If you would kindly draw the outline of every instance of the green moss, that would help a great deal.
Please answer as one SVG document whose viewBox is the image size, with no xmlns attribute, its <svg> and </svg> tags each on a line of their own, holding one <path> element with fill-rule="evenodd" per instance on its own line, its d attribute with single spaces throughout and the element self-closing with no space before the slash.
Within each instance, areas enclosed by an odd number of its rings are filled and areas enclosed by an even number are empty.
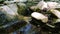
<svg viewBox="0 0 60 34">
<path fill-rule="evenodd" d="M 19 15 L 25 15 L 26 11 L 26 6 L 21 6 L 17 5 L 18 7 L 18 11 L 17 11 Z"/>
<path fill-rule="evenodd" d="M 40 9 L 38 8 L 34 8 L 35 13 L 36 12 L 40 12 Z"/>
<path fill-rule="evenodd" d="M 57 8 L 55 9 L 60 11 L 60 8 Z"/>
</svg>

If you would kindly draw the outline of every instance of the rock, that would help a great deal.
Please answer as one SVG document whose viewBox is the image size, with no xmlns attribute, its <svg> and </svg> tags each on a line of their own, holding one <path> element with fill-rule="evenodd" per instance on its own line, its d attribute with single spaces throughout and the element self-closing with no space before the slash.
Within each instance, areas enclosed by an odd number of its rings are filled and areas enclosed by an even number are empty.
<svg viewBox="0 0 60 34">
<path fill-rule="evenodd" d="M 42 10 L 45 9 L 51 10 L 50 9 L 60 8 L 60 4 L 56 2 L 50 2 L 40 1 L 36 6 L 32 6 L 31 9 L 33 9 L 38 8 Z"/>
<path fill-rule="evenodd" d="M 26 4 L 22 3 L 18 3 L 19 6 L 26 6 Z"/>
<path fill-rule="evenodd" d="M 9 4 L 10 3 L 19 2 L 24 3 L 22 2 L 27 2 L 27 0 L 15 0 L 11 1 L 11 0 L 10 1 L 6 1 L 3 3 Z"/>
<path fill-rule="evenodd" d="M 56 7 L 59 3 L 55 2 L 47 2 L 47 4 L 50 10 L 51 9 L 55 9 Z"/>
<path fill-rule="evenodd" d="M 48 26 L 52 28 L 55 28 L 55 26 L 49 24 L 45 24 Z"/>
<path fill-rule="evenodd" d="M 39 9 L 43 10 L 44 8 L 48 8 L 47 3 L 43 1 L 40 1 L 36 6 L 32 6 L 31 9 L 39 8 Z"/>
<path fill-rule="evenodd" d="M 40 1 L 37 5 L 37 7 L 43 10 L 44 8 L 48 8 L 47 3 L 43 1 Z"/>
<path fill-rule="evenodd" d="M 56 22 L 54 23 L 56 23 L 60 22 L 60 19 L 56 19 Z"/>
<path fill-rule="evenodd" d="M 23 3 L 18 3 L 17 8 L 18 6 L 18 11 L 17 11 L 19 15 L 24 15 L 25 16 L 27 11 L 25 10 L 27 9 L 25 4 Z"/>
<path fill-rule="evenodd" d="M 51 14 L 52 13 L 59 18 L 60 18 L 60 11 L 56 10 L 51 10 Z"/>
<path fill-rule="evenodd" d="M 12 0 L 14 1 L 9 0 L 11 1 L 6 1 L 3 3 L 9 4 L 9 3 L 20 2 L 20 0 Z"/>
<path fill-rule="evenodd" d="M 9 4 L 11 5 L 6 5 L 18 15 L 17 10 L 18 12 L 18 8 L 16 4 Z"/>
<path fill-rule="evenodd" d="M 8 19 L 12 19 L 15 18 L 16 14 L 12 9 L 7 6 L 4 6 L 0 7 L 1 10 L 2 8 L 2 12 L 6 15 Z"/>
<path fill-rule="evenodd" d="M 30 15 L 33 17 L 38 20 L 42 20 L 42 22 L 46 23 L 48 21 L 48 17 L 47 17 L 42 14 L 37 12 L 34 12 Z"/>
<path fill-rule="evenodd" d="M 20 2 L 27 2 L 27 0 L 20 0 Z"/>
</svg>

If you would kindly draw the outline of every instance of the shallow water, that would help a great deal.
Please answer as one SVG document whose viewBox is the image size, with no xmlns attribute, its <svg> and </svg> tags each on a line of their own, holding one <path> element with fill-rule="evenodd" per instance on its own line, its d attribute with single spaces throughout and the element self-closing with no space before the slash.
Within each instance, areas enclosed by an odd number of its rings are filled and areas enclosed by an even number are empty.
<svg viewBox="0 0 60 34">
<path fill-rule="evenodd" d="M 1 18 L 4 18 L 4 19 L 0 19 L 0 23 L 1 24 L 0 29 L 0 31 L 1 29 L 0 34 L 54 34 L 56 33 L 46 32 L 48 31 L 42 31 L 40 27 L 36 27 L 36 26 L 30 23 L 25 23 L 24 21 L 20 22 L 22 21 L 19 22 L 18 20 L 13 20 L 9 22 L 4 23 L 6 22 L 4 22 L 5 19 L 3 16 L 5 15 L 1 16 L 3 15 L 0 15 Z M 32 1 L 27 2 L 29 3 L 25 2 L 23 3 L 25 4 L 29 7 L 33 5 L 35 5 L 41 0 L 39 0 L 35 1 L 34 2 Z M 3 14 L 1 12 L 0 12 L 0 14 Z M 2 20 L 4 21 L 2 22 L 1 23 Z M 59 34 L 57 32 L 56 34 Z M 13 7 L 12 9 L 14 9 Z M 7 17 L 6 16 L 6 18 L 7 18 Z M 46 30 L 47 30 L 47 29 L 46 28 Z M 3 33 L 1 33 L 1 32 L 2 32 Z"/>
</svg>

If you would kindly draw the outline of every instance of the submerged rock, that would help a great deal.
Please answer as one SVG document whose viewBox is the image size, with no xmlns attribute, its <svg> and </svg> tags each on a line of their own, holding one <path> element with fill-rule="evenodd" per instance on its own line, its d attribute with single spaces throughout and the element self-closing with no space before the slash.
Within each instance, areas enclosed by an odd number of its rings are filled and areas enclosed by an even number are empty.
<svg viewBox="0 0 60 34">
<path fill-rule="evenodd" d="M 17 4 L 18 10 L 19 11 L 17 11 L 19 15 L 24 15 L 22 16 L 28 15 L 25 13 L 27 13 L 26 9 L 27 9 L 26 5 L 23 3 L 19 3 Z"/>
<path fill-rule="evenodd" d="M 6 15 L 9 19 L 13 19 L 16 15 L 14 11 L 9 8 L 8 6 L 4 6 L 0 7 L 1 8 L 3 13 L 6 14 Z"/>
<path fill-rule="evenodd" d="M 18 15 L 17 10 L 18 12 L 18 8 L 16 4 L 9 4 L 11 5 L 7 5 L 12 11 L 13 9 L 14 14 L 15 12 L 17 16 Z"/>
<path fill-rule="evenodd" d="M 5 14 L 0 11 L 0 26 L 7 23 L 4 23 L 8 20 L 5 19 L 7 18 Z"/>
</svg>

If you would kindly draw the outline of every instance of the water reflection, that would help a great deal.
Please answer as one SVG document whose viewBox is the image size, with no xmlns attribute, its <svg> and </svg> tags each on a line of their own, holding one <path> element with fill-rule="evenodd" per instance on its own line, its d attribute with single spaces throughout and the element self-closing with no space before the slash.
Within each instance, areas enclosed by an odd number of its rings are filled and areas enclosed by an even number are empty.
<svg viewBox="0 0 60 34">
<path fill-rule="evenodd" d="M 36 29 L 35 31 L 36 27 L 31 24 L 28 24 L 26 25 L 20 29 L 10 34 L 35 34 L 36 33 Z"/>
</svg>

